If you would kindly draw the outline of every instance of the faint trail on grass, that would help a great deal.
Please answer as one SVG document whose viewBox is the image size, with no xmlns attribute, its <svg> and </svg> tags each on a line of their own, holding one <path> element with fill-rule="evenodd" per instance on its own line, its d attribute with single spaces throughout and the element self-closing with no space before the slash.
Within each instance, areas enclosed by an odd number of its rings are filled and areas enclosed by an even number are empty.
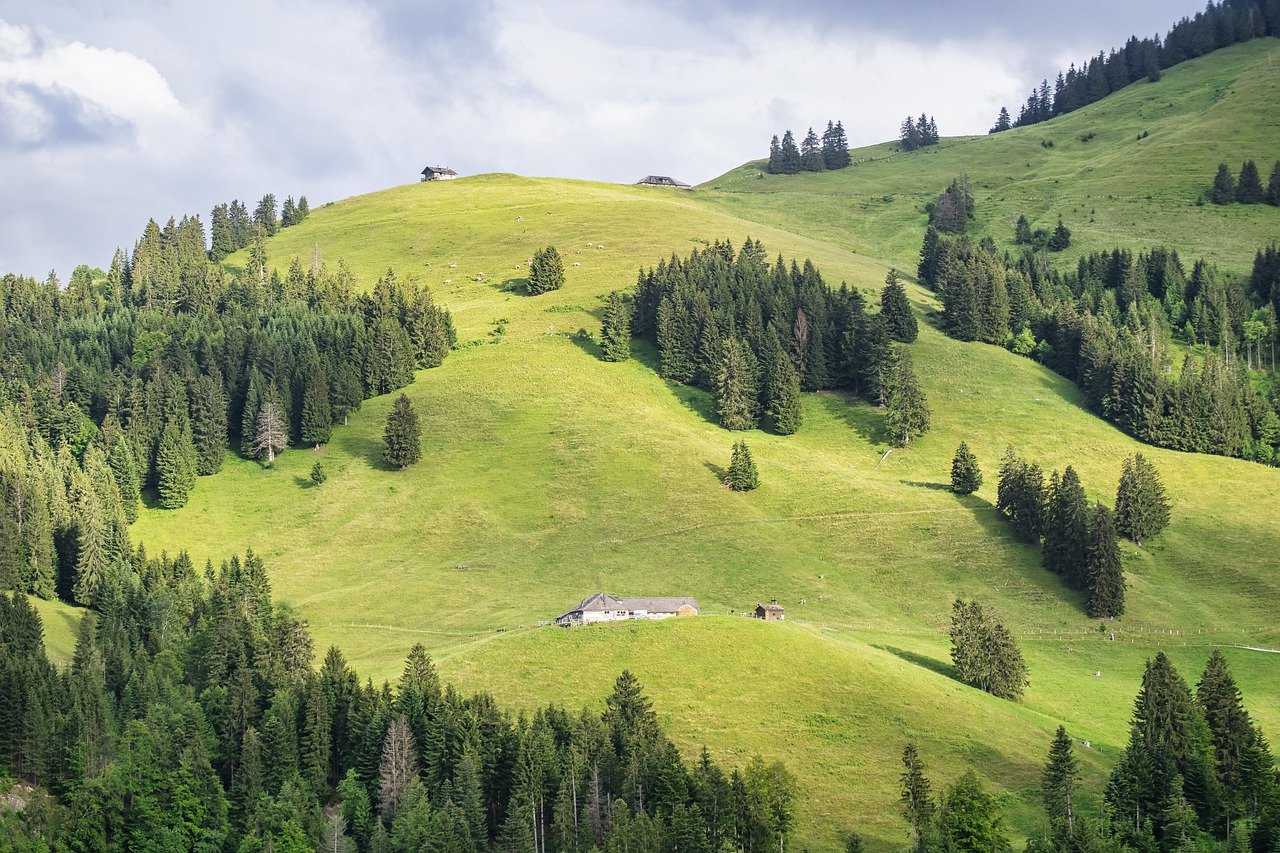
<svg viewBox="0 0 1280 853">
<path fill-rule="evenodd" d="M 1238 645 L 1232 645 L 1231 648 L 1234 648 L 1272 654 L 1280 654 L 1280 649 L 1273 649 L 1258 647 Z"/>
<path fill-rule="evenodd" d="M 848 511 L 752 519 L 705 522 L 674 529 L 654 532 L 630 537 L 608 539 L 610 543 L 619 544 L 680 535 L 704 529 L 801 521 L 816 521 L 843 518 L 855 518 L 889 516 L 903 516 L 958 513 L 970 511 L 965 507 L 890 511 Z"/>
</svg>

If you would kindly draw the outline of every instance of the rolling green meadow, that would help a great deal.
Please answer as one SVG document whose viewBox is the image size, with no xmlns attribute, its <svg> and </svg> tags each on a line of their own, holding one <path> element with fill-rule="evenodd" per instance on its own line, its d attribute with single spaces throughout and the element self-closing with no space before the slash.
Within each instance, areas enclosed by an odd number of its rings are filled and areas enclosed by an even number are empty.
<svg viewBox="0 0 1280 853">
<path fill-rule="evenodd" d="M 1245 275 L 1257 248 L 1280 236 L 1280 208 L 1197 205 L 1219 162 L 1280 160 L 1280 70 L 1269 58 L 1280 42 L 1262 39 L 1213 53 L 1050 123 L 898 155 L 889 144 L 854 151 L 854 166 L 834 173 L 771 177 L 749 163 L 689 192 L 499 174 L 396 187 L 323 206 L 267 243 L 270 262 L 283 270 L 295 258 L 347 264 L 366 288 L 389 268 L 426 284 L 455 317 L 460 347 L 406 390 L 423 422 L 423 461 L 393 472 L 379 460 L 391 395 L 367 401 L 321 450 L 289 449 L 272 469 L 229 455 L 222 473 L 201 479 L 182 510 L 145 509 L 132 534 L 150 552 L 188 550 L 198 565 L 250 548 L 265 557 L 275 593 L 309 620 L 319 652 L 336 643 L 362 675 L 394 680 L 411 645 L 423 642 L 451 682 L 527 710 L 550 702 L 598 707 L 623 667 L 638 674 L 670 735 L 691 756 L 704 744 L 726 763 L 781 759 L 802 778 L 797 845 L 834 850 L 843 831 L 858 829 L 876 850 L 901 847 L 908 831 L 897 815 L 898 756 L 906 739 L 917 739 L 936 786 L 973 767 L 998 790 L 1018 837 L 1039 831 L 1039 769 L 1059 722 L 1076 737 L 1092 806 L 1122 746 L 1145 659 L 1164 649 L 1193 684 L 1213 647 L 1224 647 L 1249 708 L 1273 742 L 1280 741 L 1280 654 L 1243 648 L 1280 649 L 1280 472 L 1243 461 L 1146 448 L 1086 411 L 1074 385 L 1032 361 L 988 345 L 952 341 L 931 325 L 935 297 L 909 283 L 922 331 L 911 351 L 933 410 L 933 430 L 906 450 L 889 450 L 880 410 L 837 393 L 804 394 L 804 425 L 797 435 L 745 434 L 760 470 L 761 488 L 741 495 L 719 484 L 736 437 L 715 424 L 710 395 L 659 378 L 653 352 L 638 343 L 628 363 L 604 363 L 593 340 L 608 292 L 633 287 L 638 269 L 717 239 L 760 239 L 770 253 L 815 261 L 829 283 L 849 282 L 874 300 L 891 265 L 912 273 L 926 221 L 921 207 L 957 175 L 968 174 L 978 206 L 977 232 L 1009 248 L 1018 214 L 1051 228 L 1060 213 L 1074 234 L 1063 264 L 1090 250 L 1163 244 Z M 1126 616 L 1104 628 L 1084 616 L 1082 598 L 1040 566 L 1039 552 L 1019 542 L 994 510 L 997 462 L 1008 444 L 1049 470 L 1075 465 L 1090 498 L 1112 503 L 1123 458 L 1141 449 L 1161 470 L 1174 508 L 1171 528 L 1144 548 L 1122 545 L 1129 592 Z M 955 597 L 973 597 L 994 608 L 1018 637 L 1032 674 L 1023 702 L 1003 702 L 951 679 L 946 628 Z M 543 624 L 600 589 L 623 595 L 694 595 L 702 608 L 697 619 L 558 630 Z M 555 244 L 566 261 L 566 286 L 536 298 L 521 293 L 528 257 Z M 973 497 L 949 492 L 950 458 L 962 439 L 976 452 L 987 480 Z M 73 610 L 38 602 L 50 646 L 65 658 L 73 643 Z M 764 624 L 743 615 L 773 597 L 787 608 L 786 622 Z M 330 476 L 318 487 L 307 476 L 318 457 Z"/>
</svg>

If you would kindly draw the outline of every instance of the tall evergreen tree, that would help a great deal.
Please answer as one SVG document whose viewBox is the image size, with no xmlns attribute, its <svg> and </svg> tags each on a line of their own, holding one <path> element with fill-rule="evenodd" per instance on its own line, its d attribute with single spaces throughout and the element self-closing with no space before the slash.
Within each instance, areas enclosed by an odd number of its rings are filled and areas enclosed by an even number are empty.
<svg viewBox="0 0 1280 853">
<path fill-rule="evenodd" d="M 983 478 L 976 458 L 963 440 L 958 447 L 953 458 L 951 473 L 951 485 L 954 492 L 961 495 L 968 495 L 977 491 L 981 486 Z"/>
<path fill-rule="evenodd" d="M 602 358 L 609 362 L 621 362 L 630 359 L 630 347 L 632 318 L 630 305 L 618 290 L 611 292 L 604 314 L 601 335 Z"/>
<path fill-rule="evenodd" d="M 1045 492 L 1043 474 L 1039 466 L 1018 457 L 1011 446 L 1006 450 L 1000 469 L 997 498 L 997 509 L 1008 517 L 1019 534 L 1029 541 L 1038 543 L 1044 529 L 1045 517 Z"/>
<path fill-rule="evenodd" d="M 742 492 L 753 490 L 758 487 L 758 472 L 747 445 L 743 442 L 735 442 L 725 482 L 732 490 Z"/>
<path fill-rule="evenodd" d="M 108 463 L 120 495 L 122 507 L 127 521 L 131 524 L 137 520 L 140 495 L 140 480 L 138 470 L 133 453 L 125 436 L 121 433 L 114 438 L 108 458 Z"/>
<path fill-rule="evenodd" d="M 216 473 L 221 469 L 227 446 L 227 403 L 219 376 L 202 376 L 192 385 L 191 414 L 192 431 L 197 461 L 197 475 L 207 475 Z"/>
<path fill-rule="evenodd" d="M 221 204 L 214 207 L 212 211 L 210 228 L 211 244 L 209 255 L 211 261 L 220 262 L 235 251 L 238 247 L 235 242 L 235 236 L 230 216 L 229 205 Z"/>
<path fill-rule="evenodd" d="M 902 756 L 903 771 L 900 776 L 900 793 L 899 800 L 904 816 L 911 828 L 911 850 L 920 853 L 925 849 L 925 841 L 928 831 L 932 824 L 936 809 L 931 793 L 931 784 L 925 773 L 925 769 L 916 744 L 910 740 L 904 748 Z"/>
<path fill-rule="evenodd" d="M 1058 252 L 1065 250 L 1070 244 L 1071 232 L 1064 224 L 1060 216 L 1057 224 L 1048 242 L 1048 247 L 1051 251 Z"/>
<path fill-rule="evenodd" d="M 985 787 L 973 770 L 969 769 L 947 788 L 940 804 L 938 820 L 942 849 L 959 853 L 982 853 L 1009 849 L 1009 842 L 1005 834 L 1005 823 L 999 802 Z"/>
<path fill-rule="evenodd" d="M 786 130 L 783 136 L 780 147 L 782 174 L 795 174 L 800 172 L 803 167 L 801 153 L 796 143 L 792 131 Z"/>
<path fill-rule="evenodd" d="M 717 417 L 721 425 L 730 430 L 747 430 L 755 428 L 757 421 L 758 394 L 754 366 L 748 348 L 738 339 L 730 339 L 725 345 L 723 358 L 716 380 L 715 392 Z"/>
<path fill-rule="evenodd" d="M 1055 470 L 1051 478 L 1046 504 L 1043 551 L 1042 555 L 1044 567 L 1061 576 L 1068 585 L 1076 589 L 1085 589 L 1088 579 L 1086 568 L 1086 549 L 1089 538 L 1089 517 L 1087 501 L 1083 487 L 1073 467 L 1068 465 L 1060 480 Z"/>
<path fill-rule="evenodd" d="M 929 430 L 931 416 L 927 400 L 921 388 L 908 350 L 904 349 L 898 353 L 887 401 L 885 423 L 892 443 L 900 447 L 905 447 L 913 440 Z"/>
<path fill-rule="evenodd" d="M 1088 596 L 1087 613 L 1092 618 L 1117 618 L 1124 614 L 1126 586 L 1111 512 L 1099 502 L 1095 507 L 1089 524 L 1085 571 Z"/>
<path fill-rule="evenodd" d="M 804 171 L 822 171 L 826 168 L 820 141 L 811 126 L 801 144 L 801 166 Z"/>
<path fill-rule="evenodd" d="M 1230 170 L 1226 164 L 1222 163 L 1219 167 L 1209 194 L 1209 199 L 1212 203 L 1222 205 L 1236 202 L 1236 189 L 1234 180 Z"/>
<path fill-rule="evenodd" d="M 1170 507 L 1158 470 L 1139 452 L 1124 462 L 1116 499 L 1116 528 L 1119 533 L 1141 547 L 1142 542 L 1157 535 L 1167 527 L 1170 517 Z"/>
<path fill-rule="evenodd" d="M 162 431 L 156 454 L 155 468 L 159 507 L 173 509 L 184 506 L 195 481 L 196 471 L 189 426 L 184 429 L 184 423 L 174 418 L 168 422 Z"/>
<path fill-rule="evenodd" d="M 770 145 L 770 149 L 766 171 L 771 174 L 781 174 L 784 170 L 783 158 L 781 146 L 779 139 L 776 134 L 772 138 Z"/>
<path fill-rule="evenodd" d="M 253 216 L 253 224 L 262 229 L 266 236 L 272 236 L 277 233 L 279 226 L 276 197 L 272 194 L 267 194 L 260 201 L 255 209 Z"/>
<path fill-rule="evenodd" d="M 1015 701 L 1019 699 L 1029 681 L 1025 662 L 1012 636 L 993 614 L 975 601 L 968 602 L 958 599 L 953 604 L 951 625 L 949 633 L 952 646 L 952 658 L 958 680 L 998 697 Z"/>
<path fill-rule="evenodd" d="M 1064 845 L 1075 833 L 1075 792 L 1079 776 L 1079 764 L 1074 756 L 1072 742 L 1064 726 L 1060 725 L 1056 732 L 1042 776 L 1042 792 L 1045 809 L 1059 844 Z"/>
<path fill-rule="evenodd" d="M 564 284 L 565 278 L 563 261 L 557 249 L 552 245 L 545 248 L 535 251 L 530 267 L 527 287 L 529 295 L 538 295 L 558 289 Z"/>
<path fill-rule="evenodd" d="M 1211 654 L 1196 691 L 1197 700 L 1203 710 L 1212 740 L 1217 778 L 1226 796 L 1228 807 L 1227 821 L 1242 815 L 1255 819 L 1268 798 L 1275 799 L 1277 781 L 1269 777 L 1273 762 L 1265 739 L 1245 708 L 1241 694 L 1221 650 L 1215 648 Z"/>
<path fill-rule="evenodd" d="M 802 409 L 800 397 L 800 381 L 791 359 L 784 354 L 779 354 L 768 389 L 768 414 L 772 422 L 773 430 L 780 435 L 790 435 L 797 432 L 802 422 Z"/>
<path fill-rule="evenodd" d="M 900 283 L 896 269 L 891 269 L 887 276 L 881 296 L 881 313 L 885 318 L 892 336 L 896 340 L 903 343 L 912 343 L 918 337 L 918 326 L 904 287 Z"/>
<path fill-rule="evenodd" d="M 1266 192 L 1263 188 L 1256 163 L 1252 160 L 1243 162 L 1236 190 L 1236 201 L 1242 204 L 1260 204 L 1266 202 Z"/>
<path fill-rule="evenodd" d="M 1012 124 L 1010 115 L 1006 107 L 1002 106 L 999 112 L 998 118 L 989 132 L 991 134 L 1002 132 L 1010 129 Z"/>
<path fill-rule="evenodd" d="M 419 460 L 421 456 L 421 431 L 418 418 L 407 395 L 401 394 L 396 400 L 387 418 L 384 434 L 385 445 L 383 458 L 392 467 L 403 470 Z"/>
<path fill-rule="evenodd" d="M 301 418 L 301 440 L 316 447 L 329 441 L 332 431 L 332 421 L 331 398 L 329 384 L 323 369 L 318 369 L 307 377 L 302 401 Z"/>
<path fill-rule="evenodd" d="M 1270 176 L 1266 196 L 1266 201 L 1269 205 L 1280 207 L 1280 161 L 1276 161 Z"/>
</svg>

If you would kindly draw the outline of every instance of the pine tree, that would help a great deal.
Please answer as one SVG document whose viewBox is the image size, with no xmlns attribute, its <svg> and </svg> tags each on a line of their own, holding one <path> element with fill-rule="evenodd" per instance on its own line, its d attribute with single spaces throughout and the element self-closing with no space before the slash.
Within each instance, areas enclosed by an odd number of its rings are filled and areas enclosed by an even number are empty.
<svg viewBox="0 0 1280 853">
<path fill-rule="evenodd" d="M 885 317 L 890 333 L 895 340 L 904 343 L 912 343 L 918 337 L 918 326 L 904 287 L 900 283 L 896 269 L 891 269 L 887 277 L 881 296 L 881 314 Z"/>
<path fill-rule="evenodd" d="M 1266 197 L 1267 203 L 1272 206 L 1276 206 L 1280 207 L 1280 161 L 1277 161 L 1274 166 L 1269 180 Z"/>
<path fill-rule="evenodd" d="M 192 386 L 191 423 L 197 461 L 197 473 L 202 476 L 217 473 L 222 467 L 227 445 L 227 403 L 220 378 L 216 376 L 201 376 Z"/>
<path fill-rule="evenodd" d="M 823 171 L 826 166 L 818 136 L 811 126 L 801 145 L 801 166 L 804 171 Z"/>
<path fill-rule="evenodd" d="M 1020 245 L 1030 245 L 1033 239 L 1031 227 L 1028 218 L 1024 215 L 1020 215 L 1015 226 L 1015 234 L 1014 243 Z"/>
<path fill-rule="evenodd" d="M 214 207 L 212 211 L 210 232 L 211 238 L 211 246 L 209 252 L 209 259 L 214 262 L 219 262 L 237 250 L 228 204 L 221 204 Z"/>
<path fill-rule="evenodd" d="M 903 348 L 898 354 L 886 406 L 885 425 L 895 446 L 905 447 L 914 439 L 928 431 L 930 424 L 930 412 L 927 400 L 915 373 L 909 351 Z"/>
<path fill-rule="evenodd" d="M 797 145 L 792 131 L 786 130 L 781 143 L 781 156 L 782 174 L 796 174 L 802 170 L 802 163 L 801 154 Z"/>
<path fill-rule="evenodd" d="M 791 359 L 784 354 L 779 354 L 768 391 L 768 413 L 775 432 L 780 435 L 790 435 L 797 432 L 802 422 L 802 409 L 800 397 L 800 381 Z"/>
<path fill-rule="evenodd" d="M 332 431 L 332 414 L 329 384 L 323 370 L 318 370 L 307 377 L 302 401 L 301 422 L 301 441 L 316 447 L 329 441 Z"/>
<path fill-rule="evenodd" d="M 272 236 L 277 233 L 279 226 L 276 197 L 272 194 L 267 194 L 260 201 L 253 214 L 253 224 L 260 227 L 265 236 Z"/>
<path fill-rule="evenodd" d="M 783 171 L 783 160 L 781 146 L 776 133 L 772 138 L 770 145 L 770 151 L 766 171 L 771 174 L 781 174 Z"/>
<path fill-rule="evenodd" d="M 265 397 L 264 386 L 266 384 L 256 366 L 250 369 L 244 396 L 244 404 L 240 427 L 241 444 L 240 451 L 243 456 L 249 458 L 254 458 L 256 454 L 254 448 L 256 440 L 256 421 Z"/>
<path fill-rule="evenodd" d="M 1099 502 L 1095 507 L 1089 523 L 1085 570 L 1088 595 L 1087 614 L 1093 618 L 1117 618 L 1123 615 L 1125 607 L 1125 581 L 1111 512 Z"/>
<path fill-rule="evenodd" d="M 1048 248 L 1052 251 L 1057 252 L 1062 251 L 1070 246 L 1071 231 L 1065 226 L 1060 216 L 1058 222 L 1048 242 Z"/>
<path fill-rule="evenodd" d="M 313 484 L 317 486 L 322 485 L 327 479 L 327 474 L 320 460 L 317 460 L 313 465 L 310 474 L 310 479 Z"/>
<path fill-rule="evenodd" d="M 950 336 L 961 341 L 978 341 L 981 333 L 981 320 L 976 290 L 971 271 L 966 266 L 959 269 L 956 276 L 948 282 L 942 295 L 943 307 L 943 325 Z"/>
<path fill-rule="evenodd" d="M 1215 204 L 1223 205 L 1232 203 L 1236 201 L 1236 191 L 1234 179 L 1227 165 L 1223 162 L 1219 167 L 1209 194 L 1209 200 Z"/>
<path fill-rule="evenodd" d="M 183 425 L 177 418 L 168 422 L 162 431 L 156 454 L 156 483 L 159 496 L 159 506 L 166 509 L 174 509 L 184 506 L 195 481 L 196 473 L 194 461 L 194 450 L 191 443 L 189 427 L 184 430 Z"/>
<path fill-rule="evenodd" d="M 1056 838 L 1062 843 L 1074 834 L 1075 814 L 1074 794 L 1079 775 L 1079 765 L 1074 756 L 1072 742 L 1064 726 L 1060 725 L 1056 732 L 1042 776 L 1042 792 L 1045 810 L 1048 816 Z"/>
<path fill-rule="evenodd" d="M 717 417 L 721 425 L 730 430 L 750 430 L 756 427 L 758 398 L 755 373 L 746 346 L 736 339 L 731 339 L 725 343 L 724 354 L 716 381 L 715 393 Z"/>
<path fill-rule="evenodd" d="M 1236 201 L 1242 204 L 1260 204 L 1266 202 L 1266 192 L 1262 186 L 1258 169 L 1256 163 L 1252 160 L 1243 162 L 1236 190 Z"/>
<path fill-rule="evenodd" d="M 996 122 L 989 132 L 991 134 L 1002 132 L 1010 129 L 1012 124 L 1010 115 L 1006 107 L 1002 106 Z"/>
<path fill-rule="evenodd" d="M 385 446 L 383 457 L 386 462 L 393 467 L 402 470 L 418 461 L 421 456 L 421 431 L 417 415 L 407 395 L 400 394 L 387 418 L 384 434 Z"/>
<path fill-rule="evenodd" d="M 829 170 L 839 169 L 850 165 L 851 160 L 845 131 L 841 123 L 829 121 L 822 140 L 822 151 L 825 168 Z"/>
<path fill-rule="evenodd" d="M 951 473 L 951 485 L 954 492 L 961 495 L 968 495 L 977 491 L 981 486 L 983 478 L 975 456 L 971 452 L 966 443 L 962 441 L 958 447 L 953 458 Z"/>
<path fill-rule="evenodd" d="M 418 780 L 418 761 L 417 748 L 405 717 L 402 713 L 393 720 L 388 728 L 383 748 L 379 774 L 380 793 L 379 798 L 380 811 L 386 818 L 393 818 L 410 793 L 410 786 Z"/>
<path fill-rule="evenodd" d="M 1006 451 L 1000 470 L 997 497 L 997 509 L 1008 517 L 1019 534 L 1029 541 L 1038 543 L 1044 528 L 1045 506 L 1045 495 L 1043 474 L 1039 467 L 1017 456 L 1010 445 Z"/>
<path fill-rule="evenodd" d="M 742 492 L 753 490 L 758 487 L 758 472 L 747 445 L 743 442 L 736 442 L 733 447 L 732 455 L 725 482 L 732 490 Z"/>
<path fill-rule="evenodd" d="M 1274 794 L 1274 782 L 1267 777 L 1272 761 L 1265 739 L 1244 707 L 1242 697 L 1221 650 L 1214 648 L 1196 690 L 1196 698 L 1203 711 L 1213 744 L 1217 778 L 1227 796 L 1230 809 L 1228 819 L 1239 815 L 1256 816 L 1268 793 Z"/>
<path fill-rule="evenodd" d="M 903 771 L 899 778 L 900 782 L 900 793 L 899 800 L 904 816 L 911 828 L 911 850 L 920 853 L 928 830 L 932 823 L 936 810 L 931 794 L 931 784 L 925 773 L 925 768 L 915 743 L 909 741 L 904 748 L 902 756 Z"/>
<path fill-rule="evenodd" d="M 947 788 L 940 805 L 938 822 L 942 849 L 949 851 L 967 851 L 971 853 L 1006 850 L 1010 847 L 1004 831 L 1004 822 L 999 802 L 985 787 L 973 770 L 969 769 Z"/>
<path fill-rule="evenodd" d="M 965 683 L 998 697 L 1017 701 L 1028 683 L 1026 664 L 1010 633 L 994 616 L 975 601 L 969 602 L 958 599 L 953 604 L 952 620 L 949 634 L 952 646 L 952 658 L 957 678 Z"/>
<path fill-rule="evenodd" d="M 609 362 L 621 362 L 630 359 L 631 321 L 631 307 L 618 290 L 611 292 L 604 315 L 601 333 L 602 358 Z"/>
<path fill-rule="evenodd" d="M 255 434 L 253 449 L 255 457 L 265 457 L 268 466 L 273 466 L 277 452 L 282 452 L 288 445 L 288 433 L 279 403 L 274 399 L 267 399 L 262 405 L 255 422 Z"/>
<path fill-rule="evenodd" d="M 1124 462 L 1115 504 L 1115 525 L 1118 532 L 1141 547 L 1142 542 L 1157 535 L 1168 526 L 1170 515 L 1170 506 L 1165 494 L 1164 487 L 1157 469 L 1139 453 Z"/>
<path fill-rule="evenodd" d="M 1089 517 L 1087 501 L 1083 487 L 1073 467 L 1068 465 L 1060 480 L 1056 471 L 1052 475 L 1046 501 L 1044 531 L 1043 566 L 1061 576 L 1068 585 L 1075 589 L 1084 589 L 1087 583 L 1086 563 Z"/>
<path fill-rule="evenodd" d="M 555 246 L 548 246 L 535 252 L 530 266 L 527 288 L 529 295 L 538 295 L 558 289 L 564 284 L 565 278 L 563 261 Z"/>
<path fill-rule="evenodd" d="M 122 507 L 127 521 L 131 524 L 137 520 L 140 495 L 139 475 L 133 453 L 124 434 L 120 433 L 115 437 L 108 459 L 108 464 L 120 495 Z"/>
</svg>

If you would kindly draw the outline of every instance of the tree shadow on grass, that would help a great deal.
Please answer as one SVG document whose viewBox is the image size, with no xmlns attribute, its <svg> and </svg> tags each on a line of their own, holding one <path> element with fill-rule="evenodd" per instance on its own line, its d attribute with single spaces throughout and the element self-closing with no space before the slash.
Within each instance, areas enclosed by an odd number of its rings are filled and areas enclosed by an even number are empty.
<svg viewBox="0 0 1280 853">
<path fill-rule="evenodd" d="M 715 414 L 714 396 L 710 392 L 674 381 L 664 379 L 663 381 L 676 399 L 686 408 L 700 416 L 710 424 L 720 426 Z M 632 358 L 658 373 L 658 355 L 656 347 L 650 342 L 639 339 L 632 339 Z"/>
<path fill-rule="evenodd" d="M 843 421 L 873 446 L 883 446 L 888 444 L 888 434 L 883 425 L 884 417 L 881 411 L 844 391 L 828 391 L 817 395 L 818 400 L 828 413 Z"/>
<path fill-rule="evenodd" d="M 956 676 L 954 666 L 950 664 L 922 654 L 887 645 L 875 645 L 874 647 L 887 652 L 907 662 L 927 669 L 935 673 L 954 680 Z"/>
<path fill-rule="evenodd" d="M 498 282 L 494 282 L 493 285 L 499 292 L 510 293 L 521 295 L 529 295 L 528 282 L 528 278 L 511 278 Z"/>
<path fill-rule="evenodd" d="M 941 483 L 905 480 L 899 480 L 905 485 L 916 488 L 921 488 L 930 490 L 950 492 L 952 489 L 950 483 Z"/>
<path fill-rule="evenodd" d="M 603 350 L 594 337 L 588 334 L 580 334 L 576 332 L 568 335 L 570 341 L 581 350 L 588 355 L 597 360 L 603 360 Z"/>
<path fill-rule="evenodd" d="M 703 466 L 714 475 L 717 483 L 722 485 L 726 482 L 728 474 L 727 469 L 709 461 L 704 461 Z"/>
</svg>

